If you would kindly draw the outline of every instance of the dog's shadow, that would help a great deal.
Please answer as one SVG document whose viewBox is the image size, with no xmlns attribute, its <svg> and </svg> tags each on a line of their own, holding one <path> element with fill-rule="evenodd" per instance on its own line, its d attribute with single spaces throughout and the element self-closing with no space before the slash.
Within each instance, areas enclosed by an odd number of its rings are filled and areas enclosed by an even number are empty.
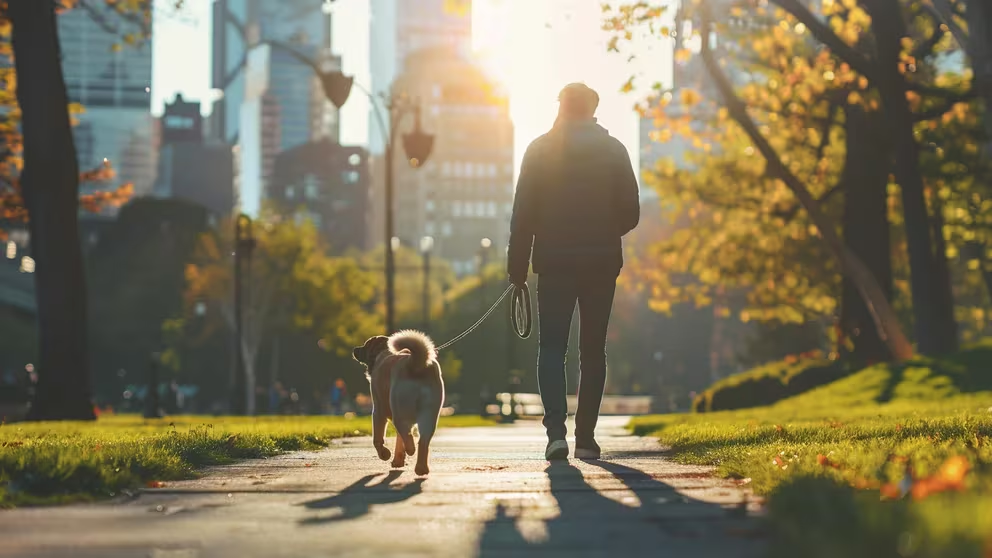
<svg viewBox="0 0 992 558">
<path fill-rule="evenodd" d="M 375 474 L 365 476 L 335 495 L 298 504 L 312 510 L 328 510 L 337 508 L 341 511 L 337 515 L 308 517 L 299 521 L 300 525 L 318 525 L 355 519 L 368 514 L 373 506 L 394 504 L 402 502 L 421 493 L 424 479 L 419 478 L 409 483 L 393 487 L 391 483 L 400 477 L 403 472 L 399 470 L 392 470 L 375 484 L 368 484 L 381 475 Z"/>
</svg>

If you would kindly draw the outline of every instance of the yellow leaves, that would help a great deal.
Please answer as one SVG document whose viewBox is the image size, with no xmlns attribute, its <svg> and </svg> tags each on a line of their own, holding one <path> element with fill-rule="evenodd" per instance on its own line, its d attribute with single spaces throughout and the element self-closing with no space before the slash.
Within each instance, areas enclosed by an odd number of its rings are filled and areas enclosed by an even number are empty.
<svg viewBox="0 0 992 558">
<path fill-rule="evenodd" d="M 443 10 L 447 14 L 458 16 L 467 16 L 471 7 L 471 0 L 444 0 Z"/>
<path fill-rule="evenodd" d="M 681 103 L 688 107 L 696 106 L 702 99 L 701 95 L 693 89 L 689 88 L 684 88 L 680 90 L 680 99 Z"/>
<path fill-rule="evenodd" d="M 674 60 L 678 63 L 684 63 L 689 61 L 691 57 L 691 53 L 688 49 L 682 48 L 675 51 Z"/>
<path fill-rule="evenodd" d="M 673 137 L 673 134 L 671 130 L 666 128 L 659 130 L 654 130 L 649 133 L 649 137 L 653 141 L 661 143 L 666 143 L 671 141 Z"/>
<path fill-rule="evenodd" d="M 620 89 L 620 92 L 625 93 L 629 93 L 633 91 L 634 87 L 634 76 L 630 76 Z"/>
<path fill-rule="evenodd" d="M 906 98 L 910 106 L 910 109 L 916 111 L 919 107 L 922 101 L 921 96 L 914 91 L 906 91 Z"/>
</svg>

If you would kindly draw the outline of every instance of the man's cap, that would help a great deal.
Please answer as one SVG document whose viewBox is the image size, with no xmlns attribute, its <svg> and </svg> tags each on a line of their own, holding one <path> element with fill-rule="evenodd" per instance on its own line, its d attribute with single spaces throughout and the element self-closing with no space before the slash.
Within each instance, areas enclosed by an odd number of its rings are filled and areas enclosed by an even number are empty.
<svg viewBox="0 0 992 558">
<path fill-rule="evenodd" d="M 565 86 L 558 95 L 558 101 L 565 106 L 574 107 L 587 107 L 593 110 L 598 107 L 600 98 L 597 92 L 583 83 L 572 83 Z"/>
</svg>

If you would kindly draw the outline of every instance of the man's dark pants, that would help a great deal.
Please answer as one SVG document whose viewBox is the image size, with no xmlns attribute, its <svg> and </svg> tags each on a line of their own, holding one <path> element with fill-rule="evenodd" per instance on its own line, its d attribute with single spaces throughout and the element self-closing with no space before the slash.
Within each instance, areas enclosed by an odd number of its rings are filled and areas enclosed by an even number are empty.
<svg viewBox="0 0 992 558">
<path fill-rule="evenodd" d="M 579 308 L 580 332 L 579 348 L 580 358 L 580 377 L 575 425 L 576 440 L 580 442 L 593 439 L 606 380 L 606 337 L 616 286 L 616 274 L 579 273 L 570 274 L 540 274 L 538 281 L 539 354 L 538 368 L 539 386 L 545 413 L 544 424 L 550 440 L 564 440 L 566 436 L 565 422 L 567 413 L 565 363 L 571 321 L 576 304 Z"/>
</svg>

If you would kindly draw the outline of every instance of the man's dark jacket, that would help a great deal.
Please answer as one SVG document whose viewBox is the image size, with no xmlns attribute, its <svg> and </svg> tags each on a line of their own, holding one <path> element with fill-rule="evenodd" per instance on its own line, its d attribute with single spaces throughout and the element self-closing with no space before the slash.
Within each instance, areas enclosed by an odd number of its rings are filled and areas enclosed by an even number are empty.
<svg viewBox="0 0 992 558">
<path fill-rule="evenodd" d="M 508 247 L 508 275 L 515 284 L 526 280 L 533 250 L 533 271 L 538 274 L 598 272 L 618 275 L 623 265 L 621 238 L 638 225 L 640 212 L 637 180 L 626 147 L 593 120 L 558 122 L 551 131 L 532 142 L 525 153 L 516 189 Z"/>
</svg>

